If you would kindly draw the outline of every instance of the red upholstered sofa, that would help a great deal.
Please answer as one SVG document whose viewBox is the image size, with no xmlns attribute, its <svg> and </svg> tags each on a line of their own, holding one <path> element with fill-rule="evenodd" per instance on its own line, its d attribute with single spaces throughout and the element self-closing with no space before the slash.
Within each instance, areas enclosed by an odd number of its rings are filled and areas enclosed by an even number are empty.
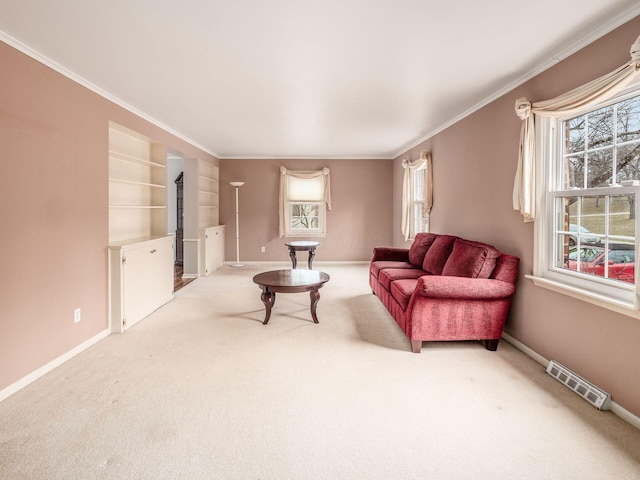
<svg viewBox="0 0 640 480">
<path fill-rule="evenodd" d="M 370 284 L 372 289 L 410 340 L 412 351 L 419 354 L 423 341 L 482 340 L 487 349 L 495 351 L 501 337 L 515 287 L 519 265 L 519 257 L 501 253 L 490 245 L 449 235 L 422 233 L 417 235 L 410 248 L 378 247 L 374 248 L 370 269 Z"/>
</svg>

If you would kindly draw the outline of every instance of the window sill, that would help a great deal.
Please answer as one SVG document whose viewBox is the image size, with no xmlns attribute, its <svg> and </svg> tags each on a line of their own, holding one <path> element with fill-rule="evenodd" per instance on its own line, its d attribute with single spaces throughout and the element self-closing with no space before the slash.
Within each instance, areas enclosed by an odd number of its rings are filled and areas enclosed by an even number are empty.
<svg viewBox="0 0 640 480">
<path fill-rule="evenodd" d="M 569 296 L 612 311 L 634 318 L 640 319 L 640 311 L 636 310 L 632 304 L 625 302 L 612 299 L 601 295 L 544 278 L 531 275 L 525 275 L 525 278 L 532 280 L 535 286 L 541 287 L 561 294 Z"/>
<path fill-rule="evenodd" d="M 316 233 L 308 233 L 310 232 L 298 233 L 288 232 L 287 234 L 286 232 L 283 238 L 326 238 L 328 234 Z"/>
</svg>

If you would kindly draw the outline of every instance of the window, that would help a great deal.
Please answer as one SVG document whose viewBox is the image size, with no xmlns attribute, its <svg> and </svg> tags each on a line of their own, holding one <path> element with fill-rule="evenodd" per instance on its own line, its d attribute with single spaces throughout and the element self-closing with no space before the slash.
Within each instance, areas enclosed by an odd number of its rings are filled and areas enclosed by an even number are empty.
<svg viewBox="0 0 640 480">
<path fill-rule="evenodd" d="M 638 196 L 640 189 L 640 89 L 570 118 L 542 119 L 541 123 L 544 151 L 549 152 L 541 163 L 548 177 L 543 183 L 543 224 L 539 231 L 537 253 L 546 277 L 597 295 L 634 305 L 636 288 L 635 255 L 637 234 Z"/>
<path fill-rule="evenodd" d="M 640 319 L 640 283 L 635 280 L 635 251 L 639 232 L 636 220 L 638 213 L 637 198 L 640 187 L 638 148 L 640 133 L 640 87 L 640 36 L 630 48 L 631 58 L 618 68 L 587 83 L 554 98 L 533 103 L 523 96 L 515 101 L 515 112 L 522 121 L 517 165 L 513 191 L 513 207 L 521 213 L 525 222 L 534 221 L 534 252 L 533 275 L 526 275 L 537 285 Z M 633 250 L 633 255 L 618 253 Z M 633 262 L 619 262 L 623 260 L 634 258 Z"/>
<path fill-rule="evenodd" d="M 280 236 L 304 236 L 309 237 L 326 236 L 326 209 L 331 209 L 330 194 L 329 169 L 325 168 L 321 170 L 310 172 L 290 171 L 281 166 L 280 201 Z"/>
<path fill-rule="evenodd" d="M 415 234 L 428 231 L 429 214 L 425 210 L 425 176 L 426 168 L 423 166 L 414 173 L 413 178 L 413 225 L 411 238 L 415 237 Z"/>
<path fill-rule="evenodd" d="M 300 178 L 290 175 L 287 176 L 288 188 L 289 222 L 288 221 L 289 235 L 301 234 L 305 235 L 310 234 L 320 234 L 322 196 L 323 186 L 323 180 L 322 176 L 318 176 L 311 178 Z"/>
<path fill-rule="evenodd" d="M 317 233 L 320 229 L 320 203 L 290 203 L 290 226 L 291 230 L 300 233 L 306 233 L 310 232 Z"/>
<path fill-rule="evenodd" d="M 433 190 L 431 157 L 429 153 L 423 150 L 419 159 L 411 162 L 406 160 L 401 161 L 404 169 L 401 230 L 406 240 L 414 238 L 417 233 L 425 232 L 429 232 L 429 219 L 432 203 L 432 190 Z"/>
</svg>

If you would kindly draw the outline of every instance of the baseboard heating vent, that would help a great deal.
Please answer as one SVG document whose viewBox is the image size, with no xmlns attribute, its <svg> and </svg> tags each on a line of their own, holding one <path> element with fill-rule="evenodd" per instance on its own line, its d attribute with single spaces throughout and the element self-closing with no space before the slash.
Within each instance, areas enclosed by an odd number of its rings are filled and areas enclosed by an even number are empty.
<svg viewBox="0 0 640 480">
<path fill-rule="evenodd" d="M 608 410 L 610 407 L 611 399 L 610 395 L 584 379 L 563 365 L 551 359 L 547 367 L 546 372 L 553 377 L 586 400 L 600 410 Z"/>
</svg>

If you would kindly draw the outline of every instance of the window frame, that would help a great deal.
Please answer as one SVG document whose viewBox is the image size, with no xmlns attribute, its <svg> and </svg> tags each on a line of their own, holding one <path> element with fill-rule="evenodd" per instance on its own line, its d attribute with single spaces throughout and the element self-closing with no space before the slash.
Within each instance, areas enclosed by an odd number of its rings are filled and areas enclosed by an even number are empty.
<svg viewBox="0 0 640 480">
<path fill-rule="evenodd" d="M 556 237 L 556 199 L 562 197 L 585 197 L 629 194 L 636 196 L 635 207 L 635 238 L 636 250 L 639 244 L 640 231 L 640 186 L 613 186 L 566 190 L 561 188 L 563 151 L 562 146 L 564 139 L 562 129 L 562 121 L 618 103 L 628 98 L 640 95 L 640 85 L 636 81 L 619 95 L 598 105 L 564 117 L 556 118 L 543 116 L 537 117 L 535 123 L 536 147 L 536 209 L 540 214 L 534 223 L 534 250 L 533 275 L 527 277 L 533 280 L 535 284 L 628 315 L 640 318 L 640 305 L 638 292 L 640 288 L 640 279 L 636 276 L 634 284 L 578 272 L 555 266 L 555 260 L 558 254 Z M 639 260 L 637 255 L 635 261 L 635 271 L 638 272 Z"/>
</svg>

